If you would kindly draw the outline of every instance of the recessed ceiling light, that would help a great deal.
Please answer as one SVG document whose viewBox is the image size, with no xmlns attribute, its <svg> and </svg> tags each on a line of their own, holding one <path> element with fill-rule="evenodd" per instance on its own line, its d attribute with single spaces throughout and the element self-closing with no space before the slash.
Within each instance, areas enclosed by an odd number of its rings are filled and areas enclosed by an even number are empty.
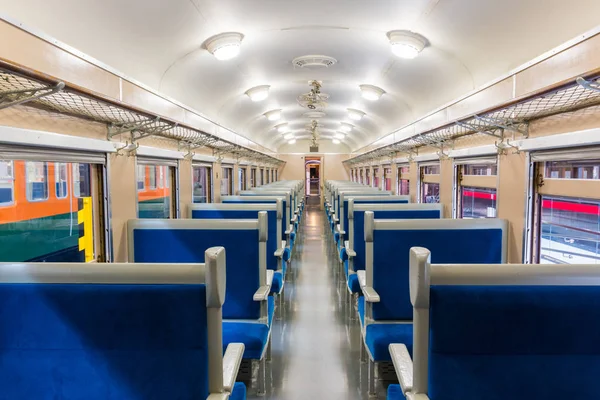
<svg viewBox="0 0 600 400">
<path fill-rule="evenodd" d="M 348 108 L 347 110 L 350 119 L 357 121 L 361 120 L 365 114 L 365 113 L 359 110 Z"/>
<path fill-rule="evenodd" d="M 272 110 L 265 113 L 264 112 L 265 118 L 266 116 L 269 121 L 276 121 L 280 119 L 281 117 L 281 110 L 279 109 L 275 110 Z"/>
<path fill-rule="evenodd" d="M 241 43 L 244 37 L 242 33 L 229 32 L 227 33 L 222 33 L 209 38 L 205 43 L 205 48 L 219 60 L 228 60 L 236 57 L 240 52 Z"/>
<path fill-rule="evenodd" d="M 296 143 L 296 139 L 293 139 L 289 141 L 288 144 L 292 145 Z"/>
<path fill-rule="evenodd" d="M 264 100 L 268 97 L 269 93 L 270 87 L 269 85 L 260 85 L 262 86 L 257 86 L 250 89 L 245 92 L 246 95 L 254 102 L 258 102 Z"/>
<path fill-rule="evenodd" d="M 354 126 L 348 123 L 342 122 L 341 125 L 340 130 L 344 132 L 351 132 Z"/>
<path fill-rule="evenodd" d="M 378 87 L 371 85 L 361 85 L 359 86 L 361 91 L 362 97 L 368 100 L 373 101 L 379 100 L 379 99 L 385 92 L 384 90 Z"/>
<path fill-rule="evenodd" d="M 335 135 L 334 133 L 334 138 L 337 139 L 344 139 L 345 137 L 345 135 L 341 133 L 336 133 Z"/>
<path fill-rule="evenodd" d="M 290 133 L 289 133 L 285 135 L 284 134 L 284 139 L 286 140 L 290 140 L 294 138 L 294 134 Z"/>
<path fill-rule="evenodd" d="M 284 133 L 288 131 L 289 131 L 288 123 L 286 122 L 280 124 L 275 126 L 275 127 L 279 133 Z"/>
<path fill-rule="evenodd" d="M 340 141 L 338 139 L 334 139 L 331 141 L 335 144 L 340 144 Z"/>
<path fill-rule="evenodd" d="M 400 30 L 387 32 L 387 35 L 390 41 L 392 47 L 392 51 L 396 56 L 407 59 L 415 59 L 427 44 L 427 39 L 420 35 L 410 31 Z"/>
</svg>

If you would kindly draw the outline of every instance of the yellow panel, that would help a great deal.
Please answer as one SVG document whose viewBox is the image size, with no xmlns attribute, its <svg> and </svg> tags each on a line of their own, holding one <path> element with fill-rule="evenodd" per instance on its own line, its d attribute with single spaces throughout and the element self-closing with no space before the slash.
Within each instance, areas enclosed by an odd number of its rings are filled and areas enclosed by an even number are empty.
<svg viewBox="0 0 600 400">
<path fill-rule="evenodd" d="M 572 180 L 550 179 L 544 179 L 544 184 L 538 189 L 538 193 L 546 195 L 587 198 L 592 199 L 600 199 L 600 180 Z"/>
<path fill-rule="evenodd" d="M 463 175 L 461 183 L 461 186 L 474 187 L 485 188 L 489 188 L 493 189 L 497 187 L 498 181 L 497 176 L 483 176 L 467 175 Z"/>
</svg>

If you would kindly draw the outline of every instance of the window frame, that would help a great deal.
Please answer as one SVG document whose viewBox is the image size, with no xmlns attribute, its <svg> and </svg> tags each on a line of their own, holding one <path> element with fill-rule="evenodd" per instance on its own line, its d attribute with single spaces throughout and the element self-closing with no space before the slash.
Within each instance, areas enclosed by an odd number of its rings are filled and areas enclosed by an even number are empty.
<svg viewBox="0 0 600 400">
<path fill-rule="evenodd" d="M 418 203 L 423 203 L 424 185 L 427 184 L 436 184 L 441 188 L 441 165 L 440 161 L 434 161 L 430 162 L 424 162 L 417 164 L 418 172 L 418 194 L 417 199 Z M 425 173 L 425 169 L 432 166 L 438 166 L 440 174 L 431 174 Z"/>
<path fill-rule="evenodd" d="M 411 166 L 407 163 L 402 164 L 397 164 L 396 189 L 396 193 L 399 195 L 410 195 L 410 170 Z M 408 189 L 408 193 L 402 193 L 401 187 L 402 181 L 406 181 L 406 185 Z M 405 172 L 401 171 L 405 168 L 409 169 Z M 404 174 L 406 174 L 408 178 L 403 178 Z"/>
<path fill-rule="evenodd" d="M 495 190 L 495 195 L 494 205 L 495 211 L 495 218 L 497 218 L 498 204 L 499 200 L 498 193 L 499 180 L 498 165 L 498 155 L 493 155 L 468 158 L 455 158 L 453 162 L 454 177 L 453 182 L 452 215 L 456 219 L 463 219 L 463 198 L 465 188 L 476 190 L 478 189 Z M 492 173 L 495 169 L 495 175 L 466 174 L 466 170 L 470 167 L 475 166 L 487 166 L 493 166 Z"/>
<path fill-rule="evenodd" d="M 54 173 L 55 179 L 54 183 L 55 191 L 55 195 L 56 199 L 63 200 L 68 198 L 70 193 L 69 188 L 69 183 L 68 178 L 69 174 L 68 167 L 68 163 L 60 162 L 54 162 Z M 64 182 L 66 183 L 66 190 L 64 196 L 59 196 L 59 193 L 57 189 L 61 183 L 60 176 L 61 173 L 60 170 L 63 165 L 65 170 L 65 178 Z"/>
<path fill-rule="evenodd" d="M 29 203 L 38 203 L 48 201 L 50 196 L 50 190 L 49 185 L 50 187 L 49 176 L 49 162 L 45 161 L 32 161 L 24 160 L 25 164 L 25 172 L 26 194 L 26 198 Z M 39 199 L 31 199 L 32 191 L 29 184 L 30 184 L 29 172 L 28 163 L 39 163 L 43 164 L 43 166 L 45 177 L 45 186 L 46 188 L 45 193 L 46 197 Z"/>
<path fill-rule="evenodd" d="M 15 196 L 15 179 L 14 177 L 15 173 L 14 169 L 15 167 L 14 160 L 0 160 L 0 162 L 1 162 L 8 164 L 6 165 L 11 164 L 9 168 L 7 165 L 7 171 L 10 167 L 10 172 L 10 176 L 6 175 L 5 180 L 6 180 L 10 181 L 9 186 L 10 184 L 11 201 L 9 202 L 0 202 L 0 207 L 8 207 L 13 205 L 16 203 Z"/>
</svg>

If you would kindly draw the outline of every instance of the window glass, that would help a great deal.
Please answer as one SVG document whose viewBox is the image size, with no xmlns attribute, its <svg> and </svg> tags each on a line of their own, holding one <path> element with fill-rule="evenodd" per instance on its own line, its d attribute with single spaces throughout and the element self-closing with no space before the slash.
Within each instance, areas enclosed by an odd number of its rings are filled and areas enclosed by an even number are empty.
<svg viewBox="0 0 600 400">
<path fill-rule="evenodd" d="M 398 194 L 401 195 L 407 195 L 411 194 L 409 192 L 410 181 L 407 179 L 400 179 L 398 185 Z"/>
<path fill-rule="evenodd" d="M 541 196 L 541 219 L 540 228 L 541 232 L 540 251 L 540 263 L 558 264 L 562 263 L 573 264 L 600 264 L 600 201 L 577 198 L 572 198 L 549 196 Z"/>
<path fill-rule="evenodd" d="M 370 176 L 371 174 L 369 169 L 365 171 L 366 181 L 365 180 L 366 185 L 370 186 L 371 182 Z"/>
<path fill-rule="evenodd" d="M 206 166 L 193 166 L 193 203 L 210 203 L 210 190 L 211 168 Z"/>
<path fill-rule="evenodd" d="M 463 175 L 467 175 L 472 176 L 472 175 L 481 176 L 497 176 L 497 164 L 467 164 L 463 166 Z"/>
<path fill-rule="evenodd" d="M 379 185 L 379 170 L 380 169 L 377 168 L 373 169 L 373 187 L 377 188 L 381 187 Z"/>
<path fill-rule="evenodd" d="M 142 191 L 144 190 L 146 185 L 145 182 L 145 176 L 146 166 L 144 165 L 138 165 L 137 168 L 137 187 L 138 191 Z"/>
<path fill-rule="evenodd" d="M 55 173 L 55 189 L 56 197 L 60 199 L 62 198 L 66 198 L 68 194 L 68 185 L 67 178 L 68 174 L 67 169 L 67 163 L 54 163 Z"/>
<path fill-rule="evenodd" d="M 384 168 L 384 177 L 385 183 L 384 190 L 389 191 L 391 190 L 391 168 Z"/>
<path fill-rule="evenodd" d="M 261 186 L 265 184 L 264 171 L 264 169 L 260 169 L 260 181 L 258 182 L 258 186 Z"/>
<path fill-rule="evenodd" d="M 239 168 L 239 173 L 238 171 L 239 177 L 239 190 L 246 190 L 246 169 L 244 168 Z"/>
<path fill-rule="evenodd" d="M 461 208 L 461 217 L 466 219 L 473 218 L 496 218 L 497 197 L 496 194 L 496 189 L 479 188 L 469 187 L 462 187 Z"/>
<path fill-rule="evenodd" d="M 600 160 L 582 160 L 580 161 L 561 161 L 545 162 L 544 168 L 545 172 L 545 178 L 558 179 L 569 179 L 600 180 Z"/>
<path fill-rule="evenodd" d="M 156 167 L 157 171 L 157 185 L 160 189 L 164 188 L 165 171 L 164 166 L 158 166 Z"/>
<path fill-rule="evenodd" d="M 437 183 L 422 183 L 422 196 L 421 203 L 439 203 L 440 201 L 439 195 L 440 191 L 440 185 Z"/>
<path fill-rule="evenodd" d="M 256 187 L 256 169 L 254 168 L 251 169 L 250 180 L 250 184 L 252 188 Z"/>
<path fill-rule="evenodd" d="M 13 161 L 6 161 L 0 160 L 0 207 L 12 204 L 14 201 L 14 188 Z"/>
<path fill-rule="evenodd" d="M 95 257 L 94 202 L 91 196 L 90 170 L 93 166 L 86 164 L 54 163 L 20 160 L 0 161 L 0 206 L 0 230 L 1 234 L 0 255 L 0 262 L 80 262 L 93 261 Z M 69 196 L 70 186 L 79 197 Z M 73 172 L 82 169 L 88 173 Z"/>
<path fill-rule="evenodd" d="M 425 175 L 439 175 L 440 173 L 440 166 L 439 164 L 437 165 L 432 165 L 424 166 L 422 167 L 424 176 Z"/>
<path fill-rule="evenodd" d="M 27 198 L 30 202 L 48 200 L 48 163 L 44 162 L 26 162 L 26 186 Z"/>
<path fill-rule="evenodd" d="M 362 170 L 360 170 L 360 183 L 363 184 L 364 182 L 364 171 Z"/>
<path fill-rule="evenodd" d="M 149 166 L 145 169 L 149 172 L 149 188 L 152 189 L 156 189 L 157 187 L 157 182 L 156 171 L 158 167 L 156 166 Z"/>
<path fill-rule="evenodd" d="M 221 195 L 231 195 L 232 193 L 232 168 L 227 167 L 223 167 L 222 169 L 221 190 Z"/>
<path fill-rule="evenodd" d="M 160 174 L 160 169 L 163 169 L 164 177 L 168 183 L 171 176 L 171 167 L 156 165 L 142 165 L 138 167 L 144 167 L 148 174 L 148 186 L 138 192 L 138 218 L 151 218 L 166 219 L 171 218 L 172 214 L 171 209 L 171 191 L 167 184 L 162 188 L 157 187 L 157 174 Z M 139 180 L 138 187 L 139 189 Z"/>
</svg>

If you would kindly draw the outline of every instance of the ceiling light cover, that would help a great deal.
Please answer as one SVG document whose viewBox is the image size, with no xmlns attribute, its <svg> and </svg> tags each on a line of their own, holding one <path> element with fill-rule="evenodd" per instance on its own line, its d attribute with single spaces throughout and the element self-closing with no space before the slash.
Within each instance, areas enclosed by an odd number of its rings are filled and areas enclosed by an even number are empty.
<svg viewBox="0 0 600 400">
<path fill-rule="evenodd" d="M 241 43 L 244 37 L 242 33 L 229 32 L 219 34 L 208 39 L 205 43 L 205 48 L 219 60 L 228 60 L 236 57 L 240 52 Z"/>
<path fill-rule="evenodd" d="M 331 141 L 335 144 L 340 144 L 340 141 L 338 139 L 334 139 Z"/>
<path fill-rule="evenodd" d="M 360 88 L 362 97 L 370 101 L 374 101 L 379 100 L 384 93 L 386 93 L 384 90 L 376 86 L 370 85 L 360 85 Z"/>
<path fill-rule="evenodd" d="M 293 139 L 289 141 L 288 144 L 292 145 L 296 143 L 296 139 Z"/>
<path fill-rule="evenodd" d="M 281 110 L 279 109 L 277 110 L 273 110 L 269 111 L 264 114 L 266 118 L 270 121 L 276 121 L 280 119 L 281 117 Z"/>
<path fill-rule="evenodd" d="M 361 120 L 365 114 L 365 113 L 359 110 L 348 108 L 348 114 L 350 119 L 357 121 Z"/>
<path fill-rule="evenodd" d="M 344 132 L 351 132 L 353 128 L 353 125 L 346 123 L 342 122 L 341 125 L 340 130 Z"/>
<path fill-rule="evenodd" d="M 427 40 L 422 36 L 414 32 L 401 30 L 397 30 L 386 33 L 392 47 L 392 51 L 397 57 L 408 59 L 412 59 L 417 57 L 427 44 Z"/>
<path fill-rule="evenodd" d="M 260 85 L 262 86 L 257 86 L 250 89 L 245 92 L 246 95 L 254 102 L 258 102 L 264 100 L 268 97 L 269 93 L 270 87 L 269 85 Z"/>
<path fill-rule="evenodd" d="M 295 136 L 293 135 L 295 134 L 289 133 L 285 135 L 284 134 L 284 138 L 285 140 L 289 140 L 294 139 Z"/>
<path fill-rule="evenodd" d="M 286 123 L 282 123 L 276 126 L 278 132 L 280 133 L 284 133 L 288 131 L 289 129 L 288 124 Z"/>
</svg>

